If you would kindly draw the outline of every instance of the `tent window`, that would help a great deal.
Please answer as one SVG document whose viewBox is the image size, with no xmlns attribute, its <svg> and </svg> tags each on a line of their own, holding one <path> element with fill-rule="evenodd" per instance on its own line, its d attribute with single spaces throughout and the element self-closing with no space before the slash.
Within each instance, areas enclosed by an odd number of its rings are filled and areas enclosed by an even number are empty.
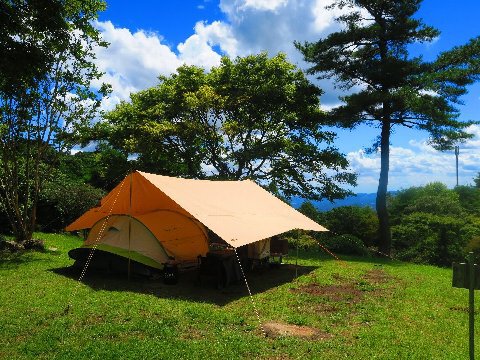
<svg viewBox="0 0 480 360">
<path fill-rule="evenodd" d="M 121 231 L 113 226 L 110 226 L 112 227 L 109 227 L 108 232 L 118 232 Z"/>
</svg>

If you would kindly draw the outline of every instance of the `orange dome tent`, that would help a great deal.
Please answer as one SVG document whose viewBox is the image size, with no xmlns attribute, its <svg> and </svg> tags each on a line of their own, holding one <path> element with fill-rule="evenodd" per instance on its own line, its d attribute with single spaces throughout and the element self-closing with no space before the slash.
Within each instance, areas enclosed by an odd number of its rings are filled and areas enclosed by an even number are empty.
<svg viewBox="0 0 480 360">
<path fill-rule="evenodd" d="M 293 229 L 323 231 L 327 230 L 280 200 L 250 180 L 238 181 L 219 181 L 184 179 L 157 175 L 136 171 L 128 176 L 108 194 L 102 200 L 98 207 L 92 208 L 67 227 L 67 231 L 91 229 L 83 247 L 94 247 L 120 255 L 150 266 L 161 268 L 170 256 L 181 262 L 193 261 L 200 255 L 204 256 L 208 250 L 208 238 L 206 228 L 208 228 L 226 242 L 235 248 L 260 241 Z"/>
</svg>

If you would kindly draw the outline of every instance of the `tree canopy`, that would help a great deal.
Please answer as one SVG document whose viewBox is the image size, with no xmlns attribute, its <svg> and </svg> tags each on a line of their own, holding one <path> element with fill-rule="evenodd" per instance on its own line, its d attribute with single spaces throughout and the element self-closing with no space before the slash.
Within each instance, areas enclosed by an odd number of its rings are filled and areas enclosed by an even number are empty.
<svg viewBox="0 0 480 360">
<path fill-rule="evenodd" d="M 310 83 L 302 72 L 288 62 L 282 53 L 270 58 L 265 53 L 232 59 L 224 57 L 220 65 L 209 72 L 194 66 L 181 66 L 174 75 L 160 78 L 160 85 L 131 95 L 131 102 L 123 102 L 105 116 L 106 121 L 97 127 L 97 138 L 109 141 L 110 145 L 128 154 L 137 156 L 136 164 L 137 168 L 169 175 L 203 178 L 208 177 L 220 179 L 251 179 L 286 197 L 298 195 L 313 199 L 342 197 L 348 193 L 342 186 L 355 184 L 355 175 L 345 170 L 349 164 L 333 145 L 335 134 L 329 131 L 323 131 L 321 125 L 322 113 L 319 108 L 319 97 L 321 90 Z"/>
<path fill-rule="evenodd" d="M 380 149 L 381 167 L 376 205 L 379 222 L 380 251 L 390 254 L 391 238 L 386 200 L 388 183 L 390 137 L 396 126 L 400 126 L 428 131 L 432 144 L 441 149 L 446 149 L 471 136 L 464 129 L 472 123 L 460 120 L 456 105 L 461 104 L 461 96 L 466 93 L 468 85 L 479 79 L 480 70 L 480 38 L 474 38 L 466 44 L 442 53 L 433 61 L 424 61 L 421 56 L 413 57 L 409 54 L 409 44 L 430 42 L 440 35 L 439 31 L 422 23 L 415 15 L 421 5 L 421 0 L 336 0 L 332 6 L 346 10 L 337 20 L 344 26 L 341 30 L 315 42 L 296 43 L 297 48 L 303 53 L 306 61 L 313 63 L 309 71 L 321 78 L 333 78 L 338 86 L 351 92 L 341 98 L 343 104 L 329 112 L 330 121 L 340 126 L 353 129 L 360 124 L 367 124 L 380 128 L 380 135 L 371 148 Z"/>
<path fill-rule="evenodd" d="M 0 35 L 0 49 L 8 52 L 7 58 L 0 61 L 0 204 L 7 215 L 16 240 L 30 240 L 35 226 L 38 197 L 43 183 L 50 173 L 59 152 L 69 150 L 72 144 L 69 140 L 76 127 L 87 127 L 96 113 L 102 96 L 109 90 L 106 85 L 96 92 L 90 88 L 91 81 L 100 79 L 101 74 L 93 64 L 94 46 L 106 46 L 92 22 L 105 4 L 102 0 L 80 1 L 19 1 L 1 1 L 1 17 L 8 19 L 0 25 L 7 32 Z M 19 67 L 14 66 L 18 61 Z"/>
</svg>

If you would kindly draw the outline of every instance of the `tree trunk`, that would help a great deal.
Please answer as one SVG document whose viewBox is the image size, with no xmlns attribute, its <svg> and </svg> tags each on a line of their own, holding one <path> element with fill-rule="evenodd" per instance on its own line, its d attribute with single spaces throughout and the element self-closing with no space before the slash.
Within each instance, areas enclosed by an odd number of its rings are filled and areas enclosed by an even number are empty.
<svg viewBox="0 0 480 360">
<path fill-rule="evenodd" d="M 386 255 L 390 255 L 391 251 L 391 234 L 389 220 L 389 216 L 387 208 L 387 191 L 388 185 L 389 163 L 390 121 L 383 121 L 382 123 L 380 148 L 381 152 L 381 167 L 376 202 L 376 209 L 379 222 L 379 251 Z"/>
</svg>

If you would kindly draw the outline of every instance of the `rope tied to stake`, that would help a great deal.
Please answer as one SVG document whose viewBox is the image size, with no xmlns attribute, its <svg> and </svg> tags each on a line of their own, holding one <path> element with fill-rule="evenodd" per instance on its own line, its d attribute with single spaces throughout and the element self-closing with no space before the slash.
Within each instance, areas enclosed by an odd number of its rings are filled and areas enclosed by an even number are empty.
<svg viewBox="0 0 480 360">
<path fill-rule="evenodd" d="M 124 182 L 122 182 L 120 187 L 117 193 L 114 198 L 110 210 L 106 213 L 109 214 L 105 217 L 101 228 L 93 245 L 90 250 L 89 254 L 79 277 L 77 284 L 72 292 L 70 296 L 70 300 L 67 306 L 64 310 L 63 315 L 67 315 L 72 307 L 72 300 L 78 291 L 81 283 L 86 274 L 86 272 L 92 260 L 94 254 L 96 250 L 100 243 L 100 239 L 102 238 L 104 234 L 111 215 L 114 207 L 120 194 L 124 184 Z"/>
</svg>

